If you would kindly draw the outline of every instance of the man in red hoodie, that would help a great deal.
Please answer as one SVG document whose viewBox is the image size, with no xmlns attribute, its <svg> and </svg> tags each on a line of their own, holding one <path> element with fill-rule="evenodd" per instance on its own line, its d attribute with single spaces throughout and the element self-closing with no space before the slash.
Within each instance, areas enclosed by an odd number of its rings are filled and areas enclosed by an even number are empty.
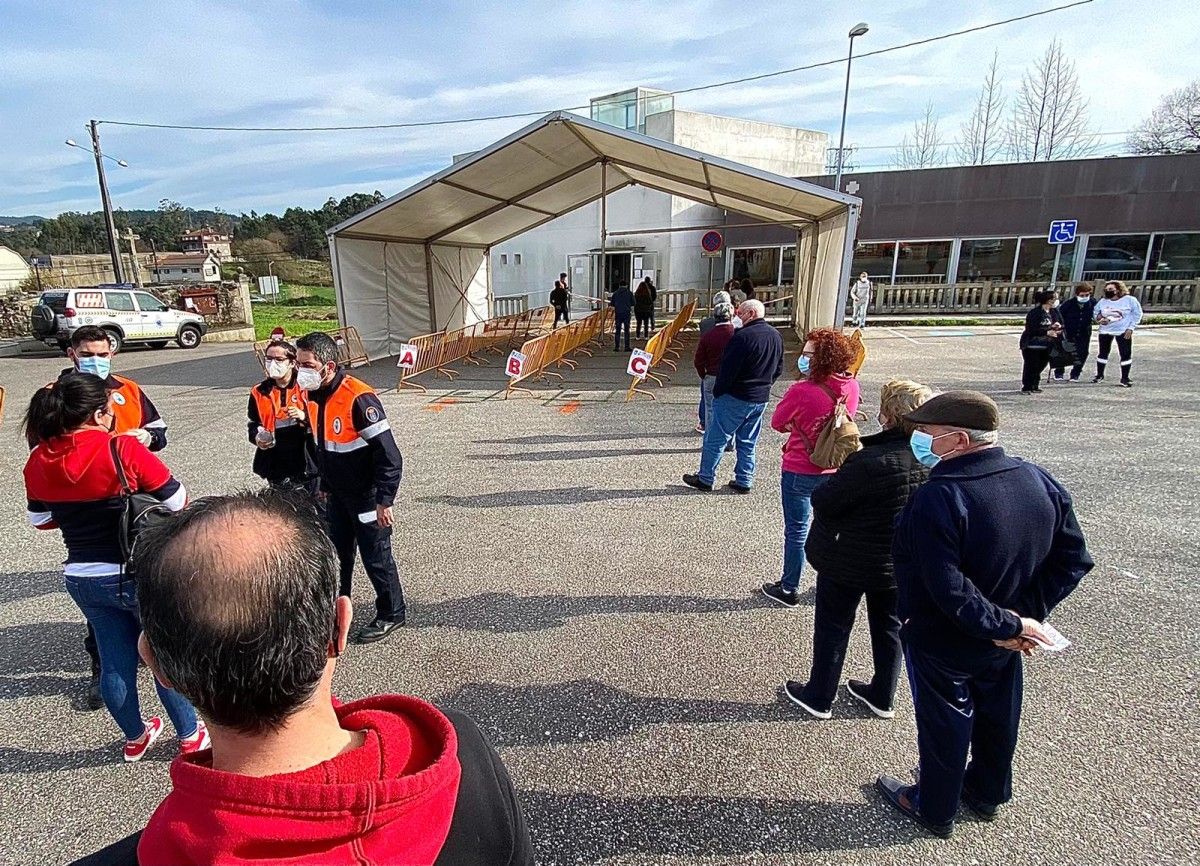
<svg viewBox="0 0 1200 866">
<path fill-rule="evenodd" d="M 508 774 L 494 750 L 469 718 L 403 695 L 382 695 L 338 706 L 331 691 L 336 659 L 345 646 L 352 616 L 351 599 L 339 595 L 338 561 L 312 505 L 288 491 L 266 490 L 200 500 L 140 536 L 136 556 L 142 626 L 141 653 L 157 677 L 189 698 L 208 725 L 213 747 L 171 765 L 172 790 L 151 818 L 130 861 L 132 838 L 92 857 L 89 862 L 136 862 L 142 866 L 197 864 L 412 864 L 523 864 L 533 862 L 527 828 Z"/>
</svg>

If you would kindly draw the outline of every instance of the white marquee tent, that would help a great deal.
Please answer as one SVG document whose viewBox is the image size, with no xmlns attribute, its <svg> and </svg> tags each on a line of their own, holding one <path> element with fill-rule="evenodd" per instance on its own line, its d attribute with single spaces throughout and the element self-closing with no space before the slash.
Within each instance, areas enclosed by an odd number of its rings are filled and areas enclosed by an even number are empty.
<svg viewBox="0 0 1200 866">
<path fill-rule="evenodd" d="M 603 202 L 608 194 L 634 183 L 764 221 L 795 227 L 797 238 L 795 325 L 801 329 L 842 323 L 838 312 L 844 309 L 860 199 L 809 183 L 745 166 L 564 112 L 555 112 L 329 230 L 329 236 L 339 315 L 343 324 L 356 327 L 371 358 L 393 355 L 407 338 L 432 331 L 465 327 L 489 317 L 492 308 L 487 254 L 494 245 L 594 201 L 601 200 L 600 245 L 607 239 Z"/>
</svg>

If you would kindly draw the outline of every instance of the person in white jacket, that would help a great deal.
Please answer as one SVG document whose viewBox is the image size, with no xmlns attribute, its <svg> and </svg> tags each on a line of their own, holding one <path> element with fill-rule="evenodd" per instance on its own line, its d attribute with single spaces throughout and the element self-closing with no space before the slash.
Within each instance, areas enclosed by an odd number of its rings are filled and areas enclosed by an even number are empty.
<svg viewBox="0 0 1200 866">
<path fill-rule="evenodd" d="M 1095 321 L 1100 324 L 1097 360 L 1097 371 L 1092 383 L 1098 383 L 1104 380 L 1108 357 L 1114 340 L 1116 341 L 1120 358 L 1121 376 L 1120 383 L 1122 387 L 1131 388 L 1130 372 L 1132 364 L 1132 340 L 1134 332 L 1141 321 L 1143 313 L 1139 301 L 1129 293 L 1124 283 L 1118 279 L 1105 283 L 1104 297 L 1095 307 Z"/>
<path fill-rule="evenodd" d="M 853 304 L 852 321 L 860 329 L 865 327 L 867 311 L 870 303 L 873 287 L 866 272 L 862 272 L 857 282 L 851 286 L 851 297 Z"/>
</svg>

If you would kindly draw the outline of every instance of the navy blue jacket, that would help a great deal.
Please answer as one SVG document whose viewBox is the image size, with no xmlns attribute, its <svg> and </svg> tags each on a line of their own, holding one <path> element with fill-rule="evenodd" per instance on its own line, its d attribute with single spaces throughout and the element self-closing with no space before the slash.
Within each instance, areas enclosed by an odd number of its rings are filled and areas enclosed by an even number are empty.
<svg viewBox="0 0 1200 866">
<path fill-rule="evenodd" d="M 1064 327 L 1063 337 L 1076 344 L 1089 342 L 1097 301 L 1094 297 L 1084 303 L 1080 303 L 1074 298 L 1062 302 L 1058 308 Z"/>
<path fill-rule="evenodd" d="M 617 320 L 629 320 L 634 306 L 635 299 L 633 294 L 628 287 L 621 287 L 612 293 L 609 303 L 614 309 Z"/>
<path fill-rule="evenodd" d="M 933 469 L 929 480 L 914 493 L 899 518 L 892 545 L 904 642 L 945 657 L 995 652 L 992 640 L 1014 638 L 1021 630 L 1018 614 L 1042 621 L 1094 566 L 1073 510 L 1071 496 L 1042 468 L 1010 456 L 996 446 L 942 462 Z"/>
<path fill-rule="evenodd" d="M 727 394 L 749 403 L 768 403 L 771 386 L 782 375 L 783 357 L 783 342 L 778 330 L 762 319 L 755 319 L 736 331 L 726 346 L 713 388 L 714 398 Z"/>
</svg>

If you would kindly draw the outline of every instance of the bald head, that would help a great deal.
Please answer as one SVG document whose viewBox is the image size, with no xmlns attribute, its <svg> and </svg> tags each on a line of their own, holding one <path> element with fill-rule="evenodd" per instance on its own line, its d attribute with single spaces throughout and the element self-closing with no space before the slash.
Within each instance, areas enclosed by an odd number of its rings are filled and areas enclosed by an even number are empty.
<svg viewBox="0 0 1200 866">
<path fill-rule="evenodd" d="M 158 671 L 212 723 L 250 732 L 276 728 L 310 699 L 329 661 L 339 583 L 336 557 L 312 506 L 305 496 L 270 489 L 202 499 L 139 536 L 134 557 L 141 617 L 145 636 Z"/>
<path fill-rule="evenodd" d="M 765 317 L 765 308 L 762 302 L 755 299 L 742 301 L 738 308 L 738 314 L 742 321 L 747 324 L 755 319 L 760 319 Z"/>
</svg>

